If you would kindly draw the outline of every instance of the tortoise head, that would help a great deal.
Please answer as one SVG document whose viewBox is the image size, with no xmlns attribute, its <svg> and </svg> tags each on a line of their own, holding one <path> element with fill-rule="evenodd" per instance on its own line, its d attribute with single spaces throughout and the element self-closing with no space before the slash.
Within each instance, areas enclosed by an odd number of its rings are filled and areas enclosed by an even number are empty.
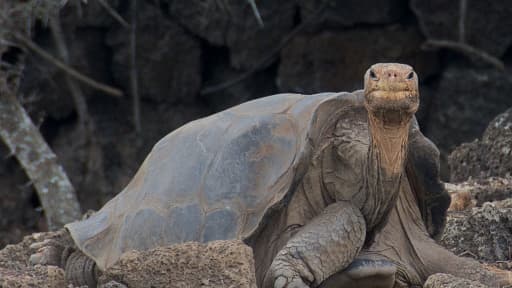
<svg viewBox="0 0 512 288">
<path fill-rule="evenodd" d="M 370 114 L 381 121 L 387 126 L 402 125 L 409 121 L 413 114 L 417 111 L 419 104 L 418 78 L 412 67 L 408 65 L 395 63 L 379 63 L 371 66 L 364 75 L 364 84 L 365 106 Z"/>
</svg>

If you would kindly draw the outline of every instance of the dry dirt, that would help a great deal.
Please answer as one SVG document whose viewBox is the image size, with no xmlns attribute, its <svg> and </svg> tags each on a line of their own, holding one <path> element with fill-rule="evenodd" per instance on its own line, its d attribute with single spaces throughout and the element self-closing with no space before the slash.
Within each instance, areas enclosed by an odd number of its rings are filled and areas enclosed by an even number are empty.
<svg viewBox="0 0 512 288">
<path fill-rule="evenodd" d="M 110 287 L 178 287 L 233 287 L 256 288 L 252 250 L 240 241 L 216 241 L 205 244 L 192 242 L 179 245 L 158 248 L 143 252 L 134 251 L 126 253 L 117 263 L 106 271 L 99 279 L 99 287 L 105 288 Z M 45 233 L 36 233 L 25 237 L 22 242 L 15 245 L 9 245 L 0 251 L 0 288 L 56 287 L 66 287 L 64 272 L 61 268 L 54 266 L 30 265 L 28 260 L 31 253 L 30 244 L 59 237 L 59 233 L 47 232 Z"/>
</svg>

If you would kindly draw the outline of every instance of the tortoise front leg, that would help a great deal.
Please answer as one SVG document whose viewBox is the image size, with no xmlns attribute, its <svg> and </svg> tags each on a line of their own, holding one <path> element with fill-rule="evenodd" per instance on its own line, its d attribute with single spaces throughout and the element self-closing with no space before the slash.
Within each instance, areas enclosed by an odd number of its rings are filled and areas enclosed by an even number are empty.
<svg viewBox="0 0 512 288">
<path fill-rule="evenodd" d="M 360 211 L 348 202 L 338 202 L 328 206 L 325 210 L 297 232 L 277 254 L 265 276 L 263 287 L 285 288 L 298 287 L 315 287 L 330 276 L 348 266 L 359 252 L 364 243 L 366 232 L 366 226 L 365 221 Z"/>
</svg>

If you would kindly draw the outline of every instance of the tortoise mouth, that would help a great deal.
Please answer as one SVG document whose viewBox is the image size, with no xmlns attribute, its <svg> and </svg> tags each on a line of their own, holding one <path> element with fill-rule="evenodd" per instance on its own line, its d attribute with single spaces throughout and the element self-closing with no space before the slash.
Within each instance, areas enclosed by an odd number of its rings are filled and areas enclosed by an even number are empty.
<svg viewBox="0 0 512 288">
<path fill-rule="evenodd" d="M 419 95 L 417 91 L 405 90 L 375 90 L 365 94 L 365 107 L 372 116 L 382 121 L 385 126 L 391 126 L 402 125 L 408 122 L 412 116 L 417 111 L 419 104 Z"/>
</svg>

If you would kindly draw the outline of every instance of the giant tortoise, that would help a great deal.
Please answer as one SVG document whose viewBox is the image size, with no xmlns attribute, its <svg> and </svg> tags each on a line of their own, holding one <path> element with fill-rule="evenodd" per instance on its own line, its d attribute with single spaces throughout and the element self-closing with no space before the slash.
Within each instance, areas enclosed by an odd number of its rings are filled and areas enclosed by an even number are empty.
<svg viewBox="0 0 512 288">
<path fill-rule="evenodd" d="M 405 287 L 422 284 L 429 275 L 435 272 L 448 272 L 482 281 L 501 281 L 497 273 L 466 273 L 482 269 L 475 261 L 461 259 L 441 248 L 429 237 L 438 235 L 442 231 L 449 197 L 438 179 L 438 150 L 420 132 L 414 116 L 419 104 L 418 77 L 408 64 L 374 64 L 366 73 L 364 90 L 351 93 L 326 93 L 313 95 L 281 94 L 250 101 L 205 118 L 191 122 L 169 134 L 157 143 L 127 187 L 100 210 L 87 219 L 65 225 L 78 249 L 74 254 L 54 243 L 43 243 L 32 257 L 32 262 L 57 261 L 48 255 L 61 257 L 71 279 L 80 284 L 94 285 L 96 275 L 116 262 L 124 252 L 134 249 L 141 250 L 188 241 L 209 241 L 223 239 L 241 239 L 253 248 L 258 285 L 262 287 Z"/>
</svg>

